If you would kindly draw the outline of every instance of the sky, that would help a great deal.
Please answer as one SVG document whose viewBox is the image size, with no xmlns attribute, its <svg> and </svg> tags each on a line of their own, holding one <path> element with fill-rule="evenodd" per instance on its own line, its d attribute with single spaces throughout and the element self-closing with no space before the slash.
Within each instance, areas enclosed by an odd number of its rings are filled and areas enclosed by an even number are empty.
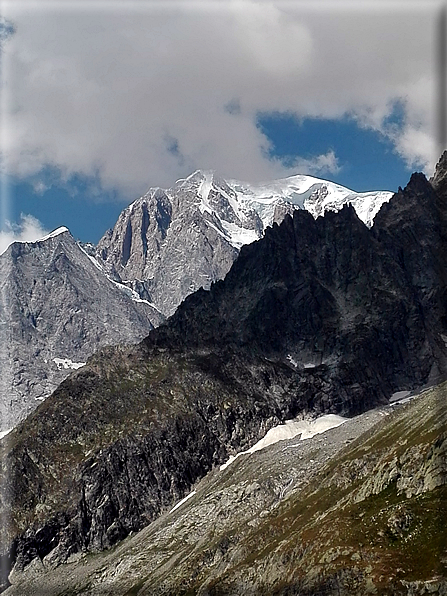
<svg viewBox="0 0 447 596">
<path fill-rule="evenodd" d="M 341 0 L 283 1 L 252 0 L 150 1 L 105 0 L 1 1 L 0 8 L 1 93 L 1 155 L 0 252 L 13 240 L 32 240 L 64 224 L 77 239 L 96 243 L 107 229 L 113 226 L 121 210 L 151 187 L 168 188 L 197 169 L 215 169 L 221 176 L 253 183 L 299 174 L 308 174 L 336 182 L 354 190 L 394 190 L 406 184 L 412 171 L 421 171 L 431 176 L 445 142 L 443 114 L 439 104 L 445 101 L 444 59 L 440 57 L 442 15 L 446 5 L 439 1 L 385 0 L 345 2 Z"/>
</svg>

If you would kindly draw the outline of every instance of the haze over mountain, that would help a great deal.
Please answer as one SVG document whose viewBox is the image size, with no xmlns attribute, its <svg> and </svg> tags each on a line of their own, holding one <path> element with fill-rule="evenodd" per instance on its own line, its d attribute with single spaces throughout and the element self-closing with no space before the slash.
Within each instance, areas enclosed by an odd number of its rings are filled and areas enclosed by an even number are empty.
<svg viewBox="0 0 447 596">
<path fill-rule="evenodd" d="M 444 378 L 447 372 L 447 240 L 446 151 L 430 183 L 422 174 L 414 174 L 407 186 L 383 205 L 369 229 L 349 205 L 315 220 L 306 210 L 296 210 L 266 232 L 263 239 L 243 247 L 225 279 L 187 297 L 170 319 L 152 331 L 139 345 L 104 348 L 88 360 L 85 366 L 72 373 L 42 405 L 2 440 L 2 552 L 5 563 L 15 569 L 9 580 L 20 583 L 23 571 L 41 572 L 40 589 L 45 592 L 46 571 L 83 552 L 102 551 L 154 521 L 190 493 L 196 483 L 240 451 L 247 450 L 277 424 L 296 417 L 332 414 L 351 416 L 385 404 L 395 392 L 415 390 Z M 426 493 L 445 485 L 445 474 L 439 471 L 436 482 L 428 462 L 439 462 L 445 438 L 428 408 L 399 427 L 416 428 L 416 421 L 425 419 L 415 436 L 424 442 L 420 449 L 400 430 L 395 430 L 389 452 L 379 454 L 380 440 L 364 468 L 359 453 L 349 456 L 346 481 L 363 469 L 373 484 L 363 490 L 363 497 L 381 493 L 400 477 L 407 479 L 418 469 Z M 365 594 L 365 586 L 384 586 L 385 593 L 418 593 L 417 581 L 434 581 L 435 563 L 427 571 L 414 569 L 401 579 L 417 582 L 408 588 L 400 581 L 387 592 L 386 580 L 352 571 L 352 564 L 343 559 L 341 577 L 335 567 L 329 580 L 319 568 L 309 584 L 288 575 L 275 588 L 277 594 Z M 159 594 L 242 594 L 247 587 L 234 567 L 230 577 L 219 576 L 199 554 L 197 574 L 191 576 L 188 564 L 173 583 L 155 584 Z M 82 588 L 100 595 L 122 593 L 109 568 L 103 568 L 99 587 L 92 576 Z M 248 552 L 232 549 L 238 537 L 216 533 L 217 547 L 210 543 L 210 555 L 218 566 L 220 553 L 233 553 L 235 562 Z M 276 546 L 273 559 L 287 566 L 288 556 L 303 557 L 299 533 L 288 537 L 283 559 Z M 151 576 L 139 577 L 138 583 L 126 586 L 127 593 L 151 593 Z M 269 550 L 269 526 L 275 535 L 275 518 L 251 538 Z M 262 575 L 248 586 L 253 594 L 272 594 Z M 315 557 L 332 556 L 335 544 L 327 528 L 324 551 L 316 547 Z M 256 477 L 256 466 L 245 478 L 268 492 L 268 476 Z M 253 578 L 267 553 L 261 549 L 246 568 Z M 301 513 L 294 509 L 277 523 L 286 527 Z M 162 550 L 154 564 L 160 575 L 166 571 Z M 38 594 L 34 586 L 16 584 L 21 594 Z M 259 490 L 251 483 L 243 489 L 248 498 Z M 400 517 L 395 530 L 405 532 L 405 516 Z M 147 553 L 144 543 L 137 543 L 140 558 Z M 321 520 L 328 514 L 330 504 L 322 505 Z M 396 452 L 394 441 L 402 441 L 403 450 Z M 215 524 L 211 513 L 202 523 Z M 383 467 L 371 465 L 383 456 Z M 405 483 L 393 495 L 412 487 Z M 288 469 L 300 468 L 291 458 Z M 384 515 L 382 506 L 374 505 L 378 514 Z M 406 498 L 421 494 L 411 489 Z M 357 591 L 348 590 L 353 580 Z M 177 556 L 184 552 L 178 544 Z M 356 552 L 347 550 L 343 558 Z"/>
</svg>

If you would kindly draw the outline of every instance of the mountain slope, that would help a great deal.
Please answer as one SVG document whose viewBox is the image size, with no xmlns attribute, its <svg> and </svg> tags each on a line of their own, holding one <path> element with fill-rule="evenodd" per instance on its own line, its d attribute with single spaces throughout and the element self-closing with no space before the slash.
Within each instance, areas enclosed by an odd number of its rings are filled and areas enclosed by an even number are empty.
<svg viewBox="0 0 447 596">
<path fill-rule="evenodd" d="M 122 341 L 137 342 L 163 319 L 154 307 L 135 296 L 130 296 L 130 290 L 109 280 L 90 257 L 79 246 L 66 228 L 60 228 L 42 240 L 31 243 L 14 243 L 0 257 L 0 308 L 2 341 L 1 364 L 1 430 L 9 429 L 22 419 L 53 391 L 71 370 L 85 364 L 87 358 L 101 346 Z"/>
<path fill-rule="evenodd" d="M 178 344 L 190 347 L 209 345 L 229 344 L 260 353 L 265 357 L 293 361 L 297 372 L 323 370 L 334 385 L 334 396 L 326 395 L 329 404 L 339 394 L 340 404 L 355 403 L 363 392 L 380 397 L 411 379 L 420 384 L 439 364 L 445 371 L 445 297 L 446 281 L 445 272 L 446 238 L 445 199 L 440 199 L 422 175 L 414 175 L 405 190 L 392 198 L 379 222 L 369 231 L 357 217 L 352 207 L 346 206 L 340 211 L 315 220 L 306 211 L 297 211 L 280 226 L 267 231 L 264 239 L 243 249 L 224 282 L 216 282 L 209 293 L 202 290 L 190 296 L 165 326 L 154 331 L 147 340 L 147 345 L 166 346 Z M 398 234 L 394 227 L 405 229 L 405 234 Z M 392 377 L 394 386 L 386 386 Z M 430 262 L 430 254 L 437 257 Z M 382 358 L 388 352 L 389 359 Z"/>
<path fill-rule="evenodd" d="M 329 211 L 337 211 L 350 201 L 360 217 L 369 227 L 381 205 L 389 199 L 392 193 L 381 191 L 357 193 L 333 183 L 308 176 L 299 175 L 258 185 L 252 185 L 234 180 L 224 181 L 214 172 L 198 170 L 185 179 L 180 180 L 170 189 L 153 188 L 122 212 L 113 230 L 109 230 L 99 243 L 96 258 L 114 278 L 128 284 L 144 298 L 149 299 L 166 315 L 171 315 L 185 297 L 201 287 L 208 289 L 211 283 L 225 276 L 242 246 L 262 237 L 266 229 L 274 223 L 280 223 L 286 214 L 298 209 L 307 209 L 315 218 Z"/>
<path fill-rule="evenodd" d="M 413 175 L 407 187 L 394 196 L 371 230 L 365 227 L 350 206 L 316 219 L 301 209 L 270 229 L 261 240 L 243 248 L 226 279 L 187 298 L 172 317 L 137 346 L 102 349 L 58 387 L 54 394 L 2 441 L 2 542 L 5 561 L 19 572 L 37 558 L 60 563 L 76 552 L 101 550 L 147 525 L 189 492 L 194 483 L 238 451 L 248 449 L 274 425 L 305 412 L 356 414 L 383 403 L 395 392 L 416 388 L 445 374 L 447 349 L 445 344 L 447 313 L 445 278 L 447 196 L 436 192 L 422 175 Z M 439 258 L 432 265 L 426 256 L 440 249 Z"/>
<path fill-rule="evenodd" d="M 431 593 L 442 594 L 446 587 L 446 568 L 443 552 L 447 535 L 446 520 L 446 474 L 447 390 L 445 384 L 415 397 L 411 403 L 394 408 L 380 408 L 349 420 L 340 426 L 307 440 L 289 439 L 237 460 L 224 471 L 214 470 L 195 486 L 188 499 L 167 511 L 145 529 L 122 542 L 116 549 L 103 553 L 73 556 L 63 570 L 52 567 L 51 556 L 12 576 L 14 584 L 4 596 L 61 596 L 68 593 L 96 596 L 117 596 L 121 594 L 177 596 L 198 594 L 234 596 L 289 596 L 293 594 L 352 596 L 376 593 L 403 596 Z"/>
</svg>

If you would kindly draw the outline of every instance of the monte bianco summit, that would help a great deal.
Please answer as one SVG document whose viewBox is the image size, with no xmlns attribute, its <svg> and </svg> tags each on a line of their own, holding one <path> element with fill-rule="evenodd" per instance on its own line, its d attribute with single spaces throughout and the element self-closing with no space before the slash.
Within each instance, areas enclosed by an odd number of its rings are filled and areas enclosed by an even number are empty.
<svg viewBox="0 0 447 596">
<path fill-rule="evenodd" d="M 99 242 L 95 258 L 116 281 L 127 284 L 157 307 L 166 316 L 171 315 L 186 296 L 202 287 L 208 289 L 212 282 L 225 277 L 243 245 L 250 244 L 263 236 L 267 228 L 279 223 L 296 209 L 306 209 L 316 218 L 328 211 L 339 211 L 346 203 L 351 203 L 360 219 L 369 227 L 383 203 L 391 198 L 392 192 L 380 191 L 357 193 L 334 183 L 309 176 L 298 175 L 279 180 L 257 184 L 222 179 L 215 172 L 198 170 L 169 189 L 152 188 L 122 212 L 113 230 L 109 230 Z"/>
</svg>

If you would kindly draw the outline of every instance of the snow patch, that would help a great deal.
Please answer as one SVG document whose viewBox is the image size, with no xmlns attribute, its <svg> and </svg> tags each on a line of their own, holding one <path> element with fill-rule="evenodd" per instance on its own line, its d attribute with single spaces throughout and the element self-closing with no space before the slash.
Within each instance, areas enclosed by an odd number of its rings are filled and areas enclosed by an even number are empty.
<svg viewBox="0 0 447 596">
<path fill-rule="evenodd" d="M 302 362 L 300 363 L 295 360 L 291 354 L 287 355 L 287 359 L 296 369 L 300 366 L 305 369 L 309 369 L 314 368 L 318 365 L 317 364 L 313 362 Z"/>
<path fill-rule="evenodd" d="M 251 454 L 264 448 L 280 441 L 291 439 L 301 434 L 300 440 L 309 439 L 315 435 L 323 433 L 342 424 L 349 419 L 333 414 L 329 414 L 313 419 L 302 419 L 288 420 L 285 424 L 279 425 L 269 430 L 263 439 L 259 441 L 248 450 L 237 454 L 236 456 L 231 456 L 227 462 L 219 467 L 221 471 L 225 469 L 242 454 Z M 288 447 L 294 447 L 298 445 L 292 445 Z"/>
<path fill-rule="evenodd" d="M 169 512 L 170 513 L 174 512 L 177 509 L 182 505 L 188 500 L 196 494 L 196 491 L 193 491 L 190 493 L 175 505 Z"/>
<path fill-rule="evenodd" d="M 287 354 L 287 359 L 296 369 L 298 366 L 297 360 L 296 362 L 293 357 L 289 354 L 288 356 Z"/>
<path fill-rule="evenodd" d="M 212 172 L 202 172 L 204 177 L 199 187 L 197 192 L 198 196 L 203 200 L 201 201 L 207 202 L 209 194 L 211 190 L 212 186 Z"/>
<path fill-rule="evenodd" d="M 61 359 L 63 358 L 53 358 L 53 363 L 54 361 L 57 366 L 58 370 L 65 369 L 70 369 L 75 370 L 85 366 L 86 362 L 79 362 L 77 363 L 67 358 Z"/>
<path fill-rule="evenodd" d="M 236 248 L 240 249 L 243 245 L 252 243 L 259 239 L 259 235 L 257 234 L 256 230 L 243 228 L 236 225 L 236 224 L 221 220 L 222 226 L 227 233 L 230 244 Z"/>
<path fill-rule="evenodd" d="M 388 404 L 392 407 L 393 407 L 397 405 L 401 405 L 407 403 L 416 397 L 416 396 L 411 394 L 411 391 L 399 391 L 394 393 L 393 393 L 389 400 L 390 404 Z"/>
<path fill-rule="evenodd" d="M 154 304 L 146 300 L 142 299 L 136 291 L 130 288 L 126 285 L 118 282 L 112 279 L 104 270 L 96 258 L 90 255 L 81 247 L 79 247 L 86 255 L 98 270 L 102 272 L 106 276 L 108 280 L 116 286 L 130 298 L 135 302 L 138 302 L 147 304 L 159 312 L 161 312 Z"/>
<path fill-rule="evenodd" d="M 102 267 L 95 257 L 92 257 L 94 256 L 88 254 L 82 247 L 80 247 L 81 249 L 86 255 L 96 268 L 103 273 L 104 273 L 104 271 Z"/>
<path fill-rule="evenodd" d="M 69 232 L 68 228 L 64 226 L 61 226 L 50 233 L 36 240 L 36 242 L 44 241 L 51 238 L 55 237 L 65 232 Z"/>
<path fill-rule="evenodd" d="M 409 396 L 410 395 L 410 391 L 406 390 L 408 391 L 400 391 L 393 393 L 391 397 L 390 398 L 390 402 L 392 402 L 400 400 Z"/>
<path fill-rule="evenodd" d="M 14 428 L 9 428 L 11 429 L 8 429 L 4 431 L 0 431 L 0 439 L 1 439 L 11 432 L 13 429 Z"/>
<path fill-rule="evenodd" d="M 114 281 L 110 276 L 106 275 L 107 278 L 114 284 L 124 293 L 135 302 L 144 303 L 150 306 L 158 312 L 162 314 L 160 310 L 152 303 L 144 299 L 142 299 L 136 291 L 121 283 Z"/>
</svg>

